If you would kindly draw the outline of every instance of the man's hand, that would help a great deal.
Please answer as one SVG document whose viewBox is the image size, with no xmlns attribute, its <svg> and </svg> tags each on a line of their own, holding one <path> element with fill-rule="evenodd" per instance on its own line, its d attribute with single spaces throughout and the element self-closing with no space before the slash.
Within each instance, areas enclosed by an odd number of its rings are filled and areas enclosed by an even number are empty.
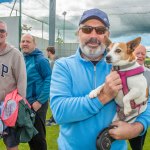
<svg viewBox="0 0 150 150">
<path fill-rule="evenodd" d="M 35 101 L 32 105 L 32 107 L 34 110 L 35 111 L 39 110 L 41 108 L 42 104 L 37 101 Z"/>
<path fill-rule="evenodd" d="M 110 136 L 114 138 L 114 139 L 121 140 L 131 139 L 135 137 L 139 136 L 139 135 L 143 130 L 143 125 L 141 123 L 137 122 L 131 124 L 126 122 L 120 121 L 116 121 L 111 124 L 117 127 L 114 128 L 109 130 L 109 132 Z"/>
<path fill-rule="evenodd" d="M 104 86 L 101 91 L 99 95 L 98 96 L 98 97 L 103 104 L 105 104 L 109 102 L 111 100 L 117 95 L 118 91 L 122 89 L 122 83 L 119 75 L 116 71 L 112 71 L 106 78 L 106 80 Z"/>
</svg>

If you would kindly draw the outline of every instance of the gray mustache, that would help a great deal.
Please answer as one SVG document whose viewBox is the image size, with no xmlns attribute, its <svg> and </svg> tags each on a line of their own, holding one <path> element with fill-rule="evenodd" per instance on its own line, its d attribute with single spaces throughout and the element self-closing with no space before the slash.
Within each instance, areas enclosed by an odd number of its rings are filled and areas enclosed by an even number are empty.
<svg viewBox="0 0 150 150">
<path fill-rule="evenodd" d="M 90 38 L 88 41 L 87 40 L 85 44 L 92 43 L 99 44 L 100 46 L 101 42 L 96 38 Z"/>
</svg>

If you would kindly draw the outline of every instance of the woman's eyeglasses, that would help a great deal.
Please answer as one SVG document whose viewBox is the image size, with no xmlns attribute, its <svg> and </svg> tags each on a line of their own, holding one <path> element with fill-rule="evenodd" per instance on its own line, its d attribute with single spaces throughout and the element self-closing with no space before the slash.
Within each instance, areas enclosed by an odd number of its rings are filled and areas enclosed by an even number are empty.
<svg viewBox="0 0 150 150">
<path fill-rule="evenodd" d="M 87 26 L 83 26 L 78 29 L 81 29 L 83 33 L 88 34 L 90 34 L 93 30 L 94 28 L 96 32 L 98 35 L 106 34 L 104 33 L 109 29 L 105 27 L 97 27 Z"/>
<path fill-rule="evenodd" d="M 0 29 L 0 33 L 5 33 L 7 31 L 4 29 Z"/>
</svg>

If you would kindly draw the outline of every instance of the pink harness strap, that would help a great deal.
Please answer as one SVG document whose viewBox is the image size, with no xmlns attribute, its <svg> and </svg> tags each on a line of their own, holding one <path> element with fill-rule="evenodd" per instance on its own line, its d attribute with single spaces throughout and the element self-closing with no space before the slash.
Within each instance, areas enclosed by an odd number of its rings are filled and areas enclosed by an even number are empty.
<svg viewBox="0 0 150 150">
<path fill-rule="evenodd" d="M 127 77 L 128 77 L 140 74 L 144 72 L 144 68 L 141 66 L 140 66 L 136 68 L 131 70 L 123 71 L 118 71 L 119 74 L 122 81 L 123 88 L 123 92 L 125 96 L 127 94 L 129 90 L 127 84 Z"/>
<path fill-rule="evenodd" d="M 123 71 L 119 71 L 118 69 L 118 74 L 119 74 L 122 81 L 123 88 L 122 89 L 125 96 L 129 91 L 129 89 L 127 83 L 127 77 L 128 77 L 140 74 L 144 72 L 144 70 L 143 66 L 140 66 L 136 68 L 131 70 Z M 135 100 L 131 100 L 131 105 L 132 109 L 136 109 L 135 108 L 140 106 L 142 104 L 136 105 L 137 104 L 133 101 Z"/>
</svg>

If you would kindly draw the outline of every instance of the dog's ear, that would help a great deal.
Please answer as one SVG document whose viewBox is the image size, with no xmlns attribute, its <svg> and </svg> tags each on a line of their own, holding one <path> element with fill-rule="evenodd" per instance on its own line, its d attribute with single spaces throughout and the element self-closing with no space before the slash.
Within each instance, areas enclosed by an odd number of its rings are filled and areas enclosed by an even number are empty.
<svg viewBox="0 0 150 150">
<path fill-rule="evenodd" d="M 141 37 L 139 37 L 131 41 L 127 42 L 127 49 L 128 53 L 132 53 L 140 43 L 141 41 Z"/>
<path fill-rule="evenodd" d="M 112 43 L 110 39 L 106 36 L 104 36 L 104 43 L 107 49 L 107 46 L 108 48 L 111 43 Z"/>
</svg>

